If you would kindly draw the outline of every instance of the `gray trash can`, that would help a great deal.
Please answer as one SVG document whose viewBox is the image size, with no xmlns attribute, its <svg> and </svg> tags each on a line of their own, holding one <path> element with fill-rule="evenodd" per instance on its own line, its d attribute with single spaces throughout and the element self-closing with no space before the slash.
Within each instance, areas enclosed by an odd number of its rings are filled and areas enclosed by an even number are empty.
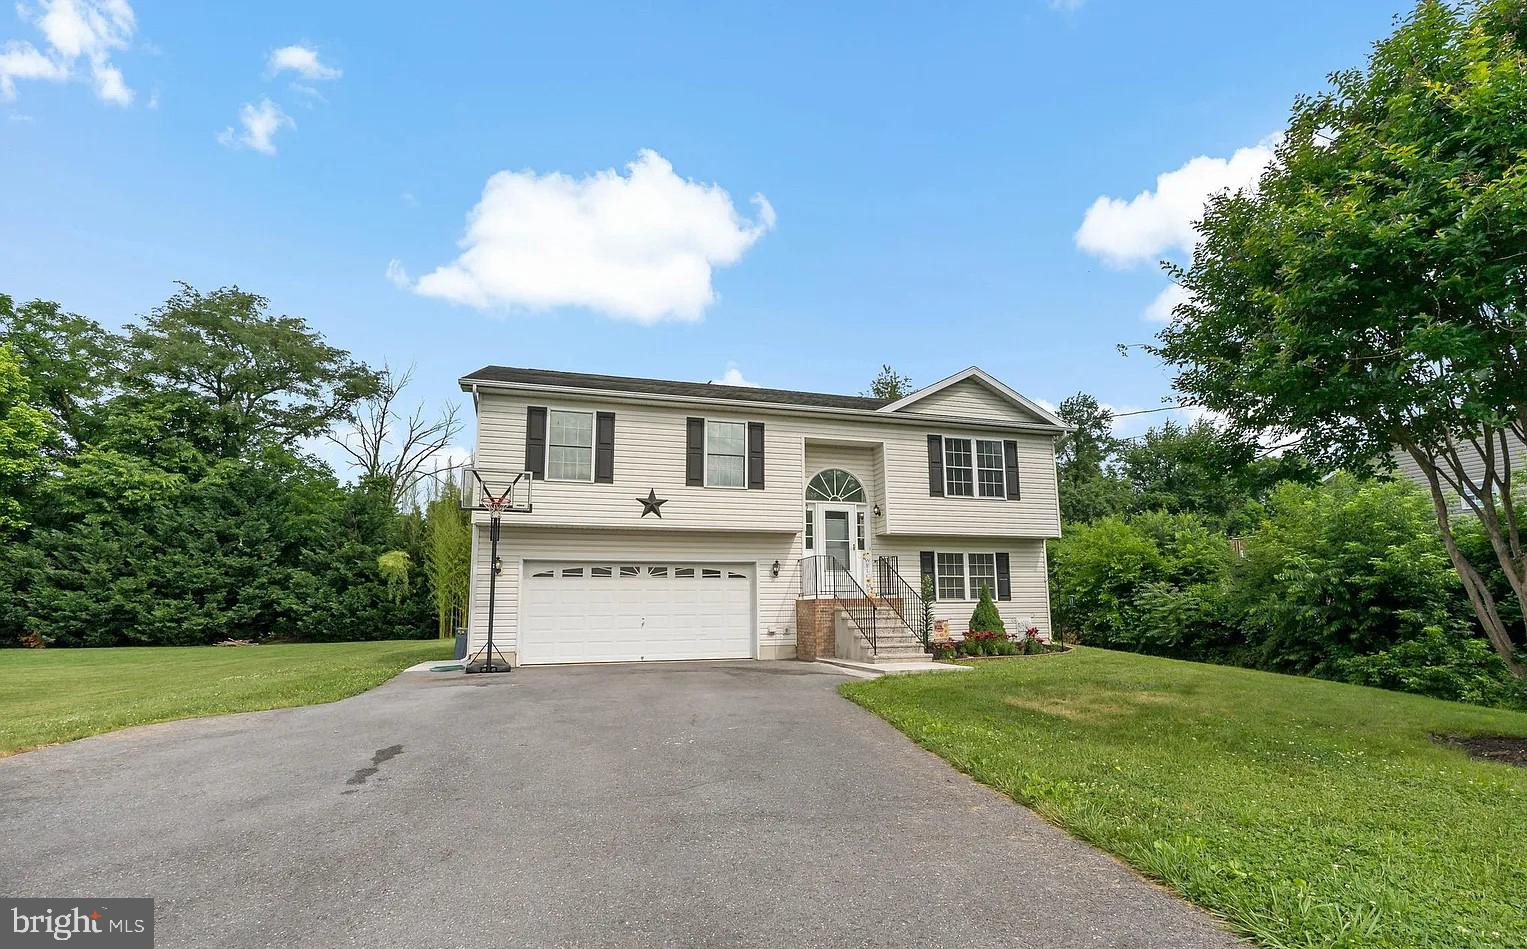
<svg viewBox="0 0 1527 949">
<path fill-rule="evenodd" d="M 455 636 L 454 659 L 458 660 L 462 660 L 466 658 L 468 646 L 468 635 L 466 630 L 462 629 L 458 629 Z"/>
</svg>

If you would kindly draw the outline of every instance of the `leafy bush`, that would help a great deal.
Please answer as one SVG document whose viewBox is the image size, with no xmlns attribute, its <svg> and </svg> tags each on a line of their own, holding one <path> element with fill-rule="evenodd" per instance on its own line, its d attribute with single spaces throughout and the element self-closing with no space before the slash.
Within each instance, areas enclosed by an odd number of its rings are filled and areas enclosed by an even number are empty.
<svg viewBox="0 0 1527 949">
<path fill-rule="evenodd" d="M 1051 549 L 1051 585 L 1056 632 L 1064 638 L 1112 648 L 1327 677 L 1479 703 L 1509 705 L 1519 701 L 1523 689 L 1478 635 L 1472 612 L 1438 534 L 1429 498 L 1409 482 L 1362 480 L 1340 474 L 1317 486 L 1282 483 L 1267 498 L 1257 527 L 1243 538 L 1244 558 L 1232 557 L 1230 540 L 1196 515 L 1153 512 L 1073 527 Z M 1484 542 L 1462 530 L 1460 544 Z M 1502 576 L 1488 579 L 1504 590 L 1508 581 Z"/>
<path fill-rule="evenodd" d="M 922 615 L 922 638 L 924 642 L 931 642 L 934 617 L 934 605 L 937 599 L 937 594 L 935 578 L 932 574 L 924 574 L 921 579 L 920 588 L 920 596 L 925 606 Z"/>
<path fill-rule="evenodd" d="M 1141 585 L 1159 578 L 1163 567 L 1161 554 L 1155 543 L 1123 517 L 1107 517 L 1090 524 L 1071 528 L 1052 546 L 1052 607 L 1057 628 L 1089 644 L 1134 649 L 1135 600 Z"/>
<path fill-rule="evenodd" d="M 1269 515 L 1246 541 L 1246 557 L 1231 577 L 1231 598 L 1242 623 L 1249 658 L 1256 666 L 1286 672 L 1328 674 L 1333 664 L 1355 656 L 1373 654 L 1420 635 L 1429 627 L 1451 628 L 1468 624 L 1473 617 L 1440 539 L 1429 499 L 1410 482 L 1363 481 L 1340 473 L 1318 488 L 1282 484 L 1269 499 Z"/>
<path fill-rule="evenodd" d="M 983 585 L 980 590 L 978 603 L 971 616 L 968 629 L 981 632 L 993 632 L 1006 634 L 1005 625 L 992 598 L 992 593 L 989 588 Z"/>
<path fill-rule="evenodd" d="M 1389 649 L 1370 655 L 1352 657 L 1336 661 L 1334 665 L 1338 677 L 1351 683 L 1410 692 L 1457 701 L 1516 708 L 1527 708 L 1527 685 L 1509 675 L 1504 663 L 1485 640 L 1430 626 L 1417 638 L 1399 643 Z"/>
</svg>

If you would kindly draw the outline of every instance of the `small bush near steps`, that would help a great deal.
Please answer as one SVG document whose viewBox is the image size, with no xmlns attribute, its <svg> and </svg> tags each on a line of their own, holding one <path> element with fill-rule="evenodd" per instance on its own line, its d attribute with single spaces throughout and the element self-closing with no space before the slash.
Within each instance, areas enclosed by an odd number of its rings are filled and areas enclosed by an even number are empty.
<svg viewBox="0 0 1527 949">
<path fill-rule="evenodd" d="M 969 632 L 962 640 L 933 644 L 932 651 L 935 660 L 949 660 L 961 658 L 977 658 L 1030 655 L 1062 651 L 1063 647 L 1046 643 L 1038 639 L 1038 627 L 1029 627 L 1022 637 L 1014 638 L 1004 632 L 978 631 Z"/>
<path fill-rule="evenodd" d="M 978 603 L 971 616 L 968 628 L 973 631 L 1002 635 L 1003 640 L 1007 638 L 1005 626 L 993 599 L 990 588 L 984 585 L 980 587 Z"/>
</svg>

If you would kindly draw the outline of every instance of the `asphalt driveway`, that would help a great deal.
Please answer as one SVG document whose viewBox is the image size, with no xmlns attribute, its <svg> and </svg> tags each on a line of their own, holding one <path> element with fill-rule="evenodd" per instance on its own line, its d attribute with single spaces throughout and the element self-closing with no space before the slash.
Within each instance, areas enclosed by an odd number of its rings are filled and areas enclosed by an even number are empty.
<svg viewBox="0 0 1527 949">
<path fill-rule="evenodd" d="M 156 896 L 160 946 L 303 947 L 698 946 L 1225 947 L 1239 945 L 1202 914 L 1007 800 L 973 783 L 835 693 L 840 677 L 808 663 L 778 662 L 539 668 L 491 678 L 409 673 L 370 693 L 335 704 L 149 726 L 0 760 L 0 894 L 15 896 Z"/>
</svg>

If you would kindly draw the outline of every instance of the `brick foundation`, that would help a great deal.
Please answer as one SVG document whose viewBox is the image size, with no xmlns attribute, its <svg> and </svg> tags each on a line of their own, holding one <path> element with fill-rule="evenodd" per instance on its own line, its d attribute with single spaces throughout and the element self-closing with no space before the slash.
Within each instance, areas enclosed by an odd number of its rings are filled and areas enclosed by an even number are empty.
<svg viewBox="0 0 1527 949">
<path fill-rule="evenodd" d="M 814 660 L 821 657 L 833 657 L 835 653 L 834 621 L 836 606 L 832 599 L 797 599 L 796 604 L 796 658 L 804 660 Z"/>
</svg>

